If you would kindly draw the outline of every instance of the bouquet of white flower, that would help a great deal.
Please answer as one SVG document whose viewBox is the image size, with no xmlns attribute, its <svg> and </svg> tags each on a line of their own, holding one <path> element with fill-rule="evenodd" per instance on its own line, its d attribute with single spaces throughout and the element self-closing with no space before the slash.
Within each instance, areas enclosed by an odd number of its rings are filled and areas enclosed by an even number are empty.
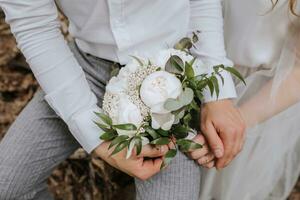
<svg viewBox="0 0 300 200">
<path fill-rule="evenodd" d="M 198 39 L 197 35 L 195 32 L 192 38 L 187 37 L 182 39 L 171 49 L 161 51 L 151 60 L 137 57 L 133 57 L 132 61 L 122 68 L 120 70 L 116 76 L 112 77 L 106 87 L 106 91 L 103 102 L 103 109 L 104 113 L 96 113 L 99 117 L 99 121 L 95 122 L 104 132 L 100 137 L 102 140 L 111 141 L 110 148 L 114 147 L 112 154 L 115 154 L 127 147 L 127 157 L 129 157 L 135 147 L 137 155 L 141 152 L 142 146 L 146 144 L 163 145 L 173 142 L 176 148 L 169 150 L 165 157 L 163 165 L 167 165 L 177 153 L 177 148 L 183 151 L 187 151 L 192 149 L 201 148 L 201 145 L 193 142 L 191 138 L 199 129 L 199 125 L 200 105 L 203 98 L 203 91 L 208 87 L 212 95 L 215 93 L 218 97 L 219 91 L 218 76 L 224 83 L 224 80 L 220 72 L 225 70 L 236 76 L 243 81 L 242 76 L 234 68 L 221 65 L 213 67 L 213 71 L 208 74 L 208 68 L 198 59 L 191 55 L 190 50 Z"/>
</svg>

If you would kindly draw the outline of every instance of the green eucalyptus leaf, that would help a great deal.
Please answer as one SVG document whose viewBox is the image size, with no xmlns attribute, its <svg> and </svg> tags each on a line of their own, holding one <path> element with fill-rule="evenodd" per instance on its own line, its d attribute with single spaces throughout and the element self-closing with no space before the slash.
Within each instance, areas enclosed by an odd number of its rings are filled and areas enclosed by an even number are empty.
<svg viewBox="0 0 300 200">
<path fill-rule="evenodd" d="M 194 90 L 196 90 L 198 87 L 198 82 L 195 78 L 194 76 L 192 79 L 191 77 L 188 81 L 188 87 L 189 87 Z"/>
<path fill-rule="evenodd" d="M 100 137 L 100 139 L 106 141 L 110 141 L 114 139 L 117 135 L 117 133 L 113 131 L 107 131 L 109 132 L 104 132 Z"/>
<path fill-rule="evenodd" d="M 164 137 L 156 139 L 152 141 L 151 140 L 151 144 L 158 145 L 166 145 L 170 143 L 170 139 L 167 137 Z"/>
<path fill-rule="evenodd" d="M 193 34 L 192 39 L 193 43 L 197 43 L 199 40 L 198 35 L 197 34 L 193 32 Z"/>
<path fill-rule="evenodd" d="M 192 66 L 193 65 L 190 65 L 187 61 L 185 64 L 185 75 L 186 75 L 188 79 L 194 78 L 195 75 L 194 70 Z"/>
<path fill-rule="evenodd" d="M 218 73 L 220 69 L 220 66 L 218 64 L 217 66 L 213 66 L 213 69 L 215 73 Z"/>
<path fill-rule="evenodd" d="M 118 144 L 115 148 L 111 155 L 111 156 L 114 155 L 118 153 L 127 147 L 128 147 L 128 146 L 130 142 L 128 140 L 124 140 L 126 141 L 123 141 L 119 143 Z"/>
<path fill-rule="evenodd" d="M 194 141 L 186 139 L 178 139 L 180 140 L 176 140 L 178 141 L 176 142 L 182 152 L 186 152 L 197 149 L 202 148 L 202 145 L 194 142 Z"/>
<path fill-rule="evenodd" d="M 174 116 L 175 114 L 175 119 L 174 124 L 178 124 L 180 121 L 184 116 L 186 110 L 184 106 L 183 108 L 178 110 L 178 111 L 173 112 Z"/>
<path fill-rule="evenodd" d="M 194 110 L 199 112 L 200 111 L 200 107 L 194 99 L 190 105 L 193 110 L 194 108 Z M 199 100 L 201 100 L 200 98 Z"/>
<path fill-rule="evenodd" d="M 231 67 L 225 67 L 224 69 L 234 75 L 239 79 L 246 85 L 246 83 L 243 77 L 235 68 Z"/>
<path fill-rule="evenodd" d="M 111 126 L 116 129 L 124 130 L 129 131 L 133 131 L 137 130 L 137 127 L 133 124 L 120 124 L 116 125 Z"/>
<path fill-rule="evenodd" d="M 180 104 L 184 106 L 190 104 L 194 98 L 194 93 L 192 89 L 187 87 L 186 87 L 179 97 L 179 100 L 177 100 L 181 103 Z"/>
<path fill-rule="evenodd" d="M 140 137 L 136 137 L 135 141 L 136 153 L 137 155 L 141 155 L 140 154 L 142 150 L 142 138 Z"/>
<path fill-rule="evenodd" d="M 206 78 L 207 84 L 208 85 L 211 95 L 212 96 L 213 96 L 214 90 L 214 85 L 212 81 L 210 81 L 212 80 L 208 78 L 207 80 Z"/>
<path fill-rule="evenodd" d="M 177 153 L 177 149 L 171 149 L 165 154 L 164 158 L 161 168 L 161 169 L 169 165 L 174 157 L 175 157 Z"/>
<path fill-rule="evenodd" d="M 165 130 L 161 129 L 157 129 L 159 130 L 155 130 L 159 133 L 159 135 L 166 137 L 170 136 L 169 135 L 169 132 Z"/>
<path fill-rule="evenodd" d="M 178 50 L 191 49 L 193 45 L 193 43 L 191 39 L 192 38 L 184 37 L 186 38 L 182 38 L 177 44 L 175 44 L 174 48 Z"/>
<path fill-rule="evenodd" d="M 99 128 L 105 132 L 112 130 L 111 129 L 111 127 L 110 126 L 106 124 L 102 124 L 98 122 L 94 121 L 94 122 Z"/>
<path fill-rule="evenodd" d="M 149 126 L 145 128 L 145 130 L 153 139 L 157 139 L 159 136 L 159 134 L 151 127 Z"/>
<path fill-rule="evenodd" d="M 191 121 L 192 117 L 190 113 L 186 114 L 183 118 L 183 120 L 184 124 L 188 126 L 190 121 Z"/>
<path fill-rule="evenodd" d="M 107 115 L 103 113 L 95 112 L 94 112 L 102 121 L 108 125 L 110 125 L 111 127 L 112 123 L 112 119 Z"/>
<path fill-rule="evenodd" d="M 222 85 L 224 85 L 224 81 L 225 83 L 224 78 L 219 72 L 217 73 L 216 73 L 221 80 L 222 81 Z"/>
<path fill-rule="evenodd" d="M 201 80 L 197 82 L 197 89 L 199 90 L 203 90 L 207 85 L 207 83 L 206 78 L 205 80 Z"/>
<path fill-rule="evenodd" d="M 177 74 L 181 74 L 183 72 L 184 68 L 184 63 L 180 57 L 176 55 L 171 55 L 166 64 L 165 68 L 167 72 Z"/>
<path fill-rule="evenodd" d="M 203 94 L 200 90 L 196 90 L 196 96 L 201 102 L 204 98 L 204 95 Z"/>
<path fill-rule="evenodd" d="M 211 76 L 211 78 L 210 78 L 214 86 L 214 88 L 217 98 L 219 97 L 219 91 L 220 93 L 219 88 L 219 84 L 217 78 L 215 76 Z"/>
<path fill-rule="evenodd" d="M 185 138 L 188 136 L 188 130 L 189 130 L 186 126 L 182 125 L 176 125 L 173 130 L 172 132 L 176 139 L 180 139 Z"/>
<path fill-rule="evenodd" d="M 128 139 L 129 137 L 126 135 L 121 135 L 119 136 L 118 136 L 113 140 L 112 141 L 110 145 L 109 144 L 109 149 L 116 145 L 116 144 L 120 144 L 119 143 L 124 141 Z"/>
<path fill-rule="evenodd" d="M 175 99 L 170 99 L 172 98 L 168 99 L 167 99 L 164 105 L 164 108 L 169 111 L 175 111 L 183 107 L 184 105 L 182 103 Z"/>
</svg>

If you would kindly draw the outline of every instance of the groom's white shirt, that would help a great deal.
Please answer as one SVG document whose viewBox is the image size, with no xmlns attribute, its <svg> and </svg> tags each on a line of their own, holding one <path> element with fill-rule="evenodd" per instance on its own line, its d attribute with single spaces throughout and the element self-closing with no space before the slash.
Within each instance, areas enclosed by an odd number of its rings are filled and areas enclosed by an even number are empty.
<svg viewBox="0 0 300 200">
<path fill-rule="evenodd" d="M 200 41 L 193 53 L 211 66 L 218 64 L 232 65 L 231 61 L 227 59 L 224 47 L 222 10 L 220 0 L 182 0 L 178 1 L 170 0 L 58 0 L 58 5 L 68 17 L 70 22 L 70 33 L 74 36 L 79 47 L 84 51 L 96 56 L 126 64 L 130 55 L 137 54 L 150 55 L 158 50 L 171 46 L 179 39 L 187 34 L 197 30 L 201 31 L 200 36 Z M 86 151 L 90 152 L 100 144 L 99 130 L 92 121 L 95 117 L 93 112 L 98 110 L 96 98 L 89 87 L 83 71 L 69 49 L 60 31 L 60 23 L 57 18 L 57 10 L 54 0 L 0 0 L 0 4 L 6 15 L 6 20 L 10 24 L 19 46 L 46 95 L 45 98 L 49 104 L 68 125 L 72 133 Z M 224 71 L 225 84 L 221 87 L 219 99 L 231 98 L 236 96 L 233 82 L 231 76 Z M 207 89 L 204 101 L 214 101 L 216 97 L 211 97 Z"/>
</svg>

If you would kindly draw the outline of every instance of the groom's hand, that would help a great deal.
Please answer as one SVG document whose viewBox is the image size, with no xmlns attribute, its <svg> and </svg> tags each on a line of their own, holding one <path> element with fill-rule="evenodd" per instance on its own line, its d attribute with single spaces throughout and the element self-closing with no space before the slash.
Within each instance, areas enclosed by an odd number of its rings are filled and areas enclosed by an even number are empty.
<svg viewBox="0 0 300 200">
<path fill-rule="evenodd" d="M 127 150 L 126 149 L 112 156 L 110 156 L 114 148 L 108 149 L 110 142 L 105 142 L 95 149 L 93 153 L 94 153 L 105 161 L 112 166 L 122 171 L 131 176 L 142 180 L 146 180 L 148 179 L 160 171 L 160 168 L 163 161 L 163 157 L 169 149 L 167 145 L 156 147 L 149 145 L 143 146 L 141 154 L 137 156 L 134 150 L 130 158 L 126 159 L 126 154 Z"/>
<path fill-rule="evenodd" d="M 226 167 L 241 150 L 243 146 L 244 142 L 245 123 L 239 111 L 234 106 L 231 100 L 226 99 L 207 103 L 203 105 L 201 113 L 201 129 L 204 135 L 208 141 L 210 147 L 214 153 L 217 158 L 216 164 L 216 168 L 219 169 Z"/>
</svg>

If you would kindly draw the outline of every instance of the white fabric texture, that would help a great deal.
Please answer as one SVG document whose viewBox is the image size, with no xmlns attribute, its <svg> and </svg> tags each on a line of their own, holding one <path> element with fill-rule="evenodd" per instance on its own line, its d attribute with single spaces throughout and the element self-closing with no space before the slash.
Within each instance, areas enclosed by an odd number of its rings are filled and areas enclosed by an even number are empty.
<svg viewBox="0 0 300 200">
<path fill-rule="evenodd" d="M 224 0 L 225 24 L 225 44 L 229 58 L 233 60 L 237 68 L 246 78 L 247 86 L 237 81 L 237 89 L 238 97 L 235 102 L 241 110 L 246 120 L 248 126 L 246 142 L 243 150 L 238 156 L 228 167 L 221 171 L 211 170 L 205 171 L 201 180 L 201 200 L 211 199 L 222 200 L 263 200 L 270 199 L 283 200 L 287 198 L 298 178 L 300 171 L 300 102 L 300 95 L 299 90 L 300 86 L 299 59 L 299 35 L 300 31 L 298 18 L 290 13 L 287 0 L 281 1 L 272 9 L 271 1 L 257 0 Z M 300 9 L 296 7 L 298 12 Z"/>
<path fill-rule="evenodd" d="M 139 0 L 59 0 L 58 5 L 70 21 L 70 32 L 75 38 L 78 45 L 83 51 L 92 55 L 126 64 L 130 55 L 138 54 L 147 56 L 158 50 L 174 45 L 177 40 L 193 31 L 199 30 L 201 41 L 197 46 L 196 54 L 208 63 L 219 64 L 232 64 L 226 58 L 223 41 L 223 27 L 220 0 L 194 0 L 188 1 L 158 0 L 153 1 Z M 84 149 L 90 152 L 101 143 L 99 136 L 100 132 L 95 129 L 91 122 L 92 111 L 96 106 L 96 98 L 88 86 L 81 68 L 68 48 L 59 28 L 60 24 L 57 18 L 57 8 L 54 0 L 0 0 L 0 5 L 6 14 L 6 20 L 11 26 L 12 31 L 16 38 L 19 46 L 46 95 L 46 99 L 50 105 L 69 126 L 72 132 Z M 225 84 L 221 89 L 220 99 L 235 97 L 235 90 L 230 75 L 226 74 Z M 207 95 L 206 101 L 217 100 Z"/>
</svg>

